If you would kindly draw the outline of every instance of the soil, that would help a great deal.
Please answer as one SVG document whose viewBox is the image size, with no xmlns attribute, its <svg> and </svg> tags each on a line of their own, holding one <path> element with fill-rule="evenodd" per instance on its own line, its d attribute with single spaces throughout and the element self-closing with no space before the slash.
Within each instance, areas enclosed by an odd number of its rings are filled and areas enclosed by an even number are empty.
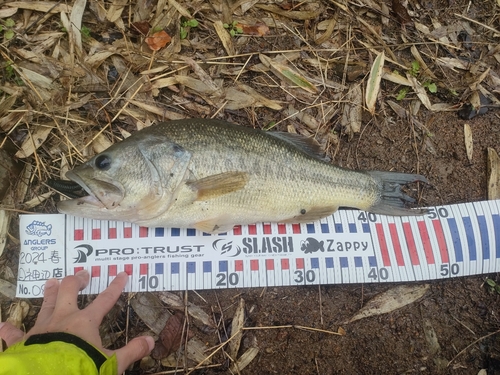
<svg viewBox="0 0 500 375">
<path fill-rule="evenodd" d="M 500 275 L 492 274 L 426 282 L 431 287 L 423 299 L 387 314 L 363 319 L 349 324 L 344 323 L 373 297 L 395 286 L 387 283 L 217 290 L 189 292 L 187 299 L 210 314 L 214 313 L 223 320 L 233 317 L 239 297 L 246 301 L 247 327 L 263 327 L 245 333 L 240 354 L 256 340 L 260 349 L 256 358 L 241 373 L 245 375 L 287 374 L 477 374 L 484 368 L 488 375 L 500 374 L 500 295 L 483 286 L 486 276 L 500 283 Z M 333 103 L 341 98 L 334 92 L 322 93 L 326 103 L 338 112 L 317 133 L 320 141 L 326 144 L 333 163 L 347 168 L 370 170 L 389 170 L 423 174 L 432 184 L 422 185 L 411 194 L 418 198 L 418 204 L 424 206 L 480 201 L 487 198 L 487 173 L 486 150 L 490 147 L 500 151 L 499 109 L 490 108 L 488 112 L 467 120 L 461 119 L 456 112 L 431 112 L 422 107 L 415 117 L 398 118 L 384 101 L 397 94 L 399 87 L 383 81 L 382 91 L 387 98 L 380 97 L 376 117 L 364 112 L 361 132 L 349 137 L 339 125 L 341 107 Z M 493 2 L 469 3 L 463 1 L 431 2 L 412 7 L 414 18 L 439 20 L 443 25 L 455 21 L 452 13 L 461 13 L 469 6 L 469 16 L 484 22 L 486 18 L 498 29 L 498 7 Z M 123 295 L 119 308 L 105 323 L 105 330 L 121 331 L 129 318 L 129 339 L 146 331 L 146 327 L 126 304 L 128 296 Z M 223 111 L 218 117 L 247 126 L 264 127 L 277 118 L 276 113 L 266 109 Z M 240 46 L 240 53 L 253 52 L 266 49 L 286 50 L 296 46 L 297 40 L 289 34 L 260 40 L 252 37 L 245 46 Z M 263 85 L 261 78 L 246 74 L 240 81 L 258 88 L 263 95 L 297 106 L 301 98 L 288 96 L 280 90 Z M 487 53 L 485 45 L 495 39 L 482 28 L 474 26 L 477 33 L 474 40 L 481 55 L 496 73 L 500 73 L 499 65 Z M 448 71 L 439 76 L 441 87 L 453 87 L 462 94 L 466 91 L 471 79 Z M 405 30 L 396 21 L 382 27 L 374 17 L 371 22 L 386 35 L 400 41 L 400 34 L 417 35 L 414 29 Z M 0 263 L 15 271 L 17 262 L 17 244 L 11 240 Z M 463 133 L 465 122 L 472 127 L 474 151 L 472 162 L 467 159 Z M 214 369 L 197 370 L 198 374 L 230 374 L 222 356 L 215 356 L 214 363 L 224 364 Z M 210 346 L 218 344 L 218 335 L 192 327 L 192 332 Z M 347 333 L 342 336 L 293 328 L 268 328 L 283 325 L 302 326 L 337 332 L 340 326 Z M 33 325 L 41 300 L 30 300 L 33 308 L 24 322 L 27 330 Z M 156 364 L 144 370 L 137 364 L 129 370 L 129 375 L 166 371 Z M 286 124 L 292 124 L 300 134 L 309 132 L 298 120 L 292 120 L 279 124 L 278 130 L 286 130 Z M 320 20 L 332 18 L 335 13 L 334 2 L 324 2 L 325 11 Z M 308 23 L 314 21 L 290 21 L 290 25 L 298 28 L 306 36 L 310 30 Z M 374 58 L 358 45 L 355 52 L 365 63 Z M 402 60 L 411 61 L 408 49 L 394 50 Z M 325 141 L 327 132 L 337 130 L 338 143 Z M 406 109 L 417 100 L 415 94 L 401 101 Z M 3 315 L 12 302 L 0 296 Z M 256 8 L 251 14 L 256 20 L 268 15 Z M 468 100 L 465 94 L 448 102 L 456 104 Z M 54 211 L 53 202 L 48 202 L 40 211 Z M 92 297 L 81 296 L 81 305 L 86 305 Z M 113 344 L 118 347 L 124 343 L 121 337 Z M 12 235 L 16 238 L 16 223 L 13 223 Z M 257 57 L 253 57 L 249 64 L 257 63 Z M 418 128 L 417 119 L 426 129 Z M 166 93 L 162 93 L 162 99 L 169 100 Z M 5 270 L 0 275 L 9 280 Z M 122 125 L 126 128 L 131 124 L 124 121 Z M 220 43 L 215 46 L 223 53 Z"/>
</svg>

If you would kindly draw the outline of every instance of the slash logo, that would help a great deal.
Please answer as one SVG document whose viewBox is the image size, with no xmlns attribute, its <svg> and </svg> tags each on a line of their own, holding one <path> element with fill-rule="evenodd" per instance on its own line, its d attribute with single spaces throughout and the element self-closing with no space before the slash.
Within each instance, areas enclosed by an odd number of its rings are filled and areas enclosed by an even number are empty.
<svg viewBox="0 0 500 375">
<path fill-rule="evenodd" d="M 220 253 L 222 255 L 230 252 L 233 248 L 232 241 L 227 241 L 223 239 L 219 239 L 215 241 L 214 241 L 212 245 L 213 249 Z M 239 254 L 241 250 L 237 246 L 237 255 Z"/>
</svg>

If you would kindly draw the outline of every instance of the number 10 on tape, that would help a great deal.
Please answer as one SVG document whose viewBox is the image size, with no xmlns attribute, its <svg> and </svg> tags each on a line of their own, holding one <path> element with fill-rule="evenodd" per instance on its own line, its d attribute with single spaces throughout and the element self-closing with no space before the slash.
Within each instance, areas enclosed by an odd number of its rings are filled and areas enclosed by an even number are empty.
<svg viewBox="0 0 500 375">
<path fill-rule="evenodd" d="M 393 217 L 352 210 L 341 210 L 329 217 L 314 223 L 304 224 L 260 224 L 236 227 L 229 233 L 210 235 L 192 229 L 164 228 L 147 228 L 122 222 L 94 220 L 62 215 L 21 215 L 21 248 L 17 295 L 24 297 L 40 297 L 43 293 L 43 285 L 48 278 L 73 274 L 85 268 L 91 273 L 91 282 L 83 293 L 100 293 L 119 272 L 124 271 L 130 275 L 128 291 L 151 291 L 299 285 L 380 282 L 401 282 L 436 279 L 496 272 L 500 272 L 500 217 L 499 200 L 470 203 L 432 207 L 426 215 L 410 217 Z"/>
</svg>

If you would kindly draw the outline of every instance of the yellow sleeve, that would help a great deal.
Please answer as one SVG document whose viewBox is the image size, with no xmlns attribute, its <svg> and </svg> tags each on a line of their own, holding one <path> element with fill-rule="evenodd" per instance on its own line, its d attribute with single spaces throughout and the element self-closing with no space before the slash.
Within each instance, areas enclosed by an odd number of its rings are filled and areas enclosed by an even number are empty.
<svg viewBox="0 0 500 375">
<path fill-rule="evenodd" d="M 84 340 L 74 335 L 62 332 L 56 332 L 30 336 L 27 340 L 13 345 L 7 349 L 4 353 L 0 353 L 0 375 L 10 375 L 14 374 L 29 375 L 117 375 L 117 362 L 116 355 L 109 357 Z"/>
</svg>

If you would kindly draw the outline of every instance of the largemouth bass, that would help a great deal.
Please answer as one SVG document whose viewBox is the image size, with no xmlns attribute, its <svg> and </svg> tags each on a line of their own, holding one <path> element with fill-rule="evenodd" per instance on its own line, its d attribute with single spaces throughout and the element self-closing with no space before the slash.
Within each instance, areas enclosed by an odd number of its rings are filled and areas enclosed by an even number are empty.
<svg viewBox="0 0 500 375">
<path fill-rule="evenodd" d="M 401 185 L 417 181 L 428 182 L 422 175 L 389 172 L 348 170 L 332 165 L 321 158 L 319 147 L 314 141 L 298 135 L 278 132 L 266 132 L 217 120 L 199 119 L 187 119 L 167 122 L 149 127 L 135 133 L 67 173 L 67 177 L 82 186 L 89 195 L 81 198 L 61 201 L 58 205 L 59 212 L 88 218 L 126 221 L 145 226 L 190 227 L 210 233 L 227 231 L 237 224 L 250 224 L 258 222 L 311 222 L 330 215 L 340 207 L 351 207 L 380 214 L 397 215 L 416 215 L 424 213 L 426 209 L 409 209 L 405 203 L 415 201 L 401 191 Z"/>
</svg>

